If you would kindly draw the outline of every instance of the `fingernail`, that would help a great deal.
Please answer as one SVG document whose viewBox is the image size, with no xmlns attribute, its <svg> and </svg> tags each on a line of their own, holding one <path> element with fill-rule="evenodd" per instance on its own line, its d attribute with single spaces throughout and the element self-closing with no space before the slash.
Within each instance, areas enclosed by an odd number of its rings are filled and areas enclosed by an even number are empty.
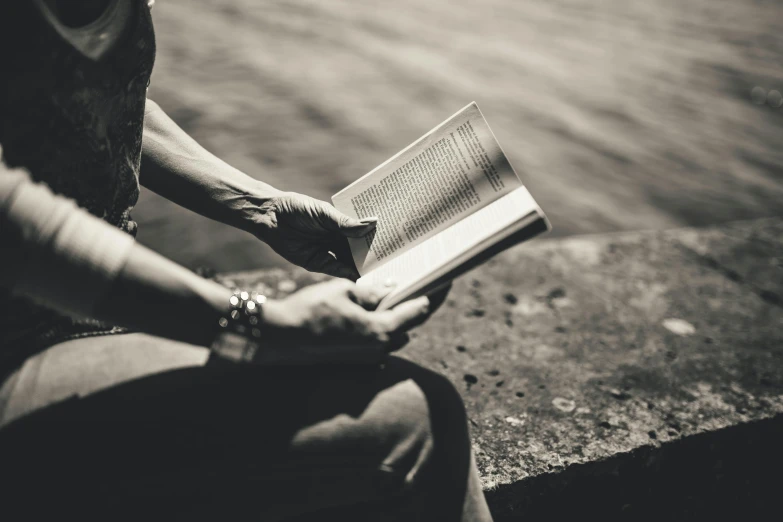
<svg viewBox="0 0 783 522">
<path fill-rule="evenodd" d="M 415 302 L 422 308 L 422 313 L 429 313 L 430 309 L 430 301 L 428 297 L 424 296 L 417 298 Z"/>
<path fill-rule="evenodd" d="M 378 217 L 367 217 L 362 219 L 359 221 L 363 224 L 373 224 L 377 223 L 378 219 Z"/>
<path fill-rule="evenodd" d="M 386 279 L 383 284 L 385 285 L 383 286 L 389 287 L 396 286 L 396 282 L 395 282 L 391 279 Z"/>
</svg>

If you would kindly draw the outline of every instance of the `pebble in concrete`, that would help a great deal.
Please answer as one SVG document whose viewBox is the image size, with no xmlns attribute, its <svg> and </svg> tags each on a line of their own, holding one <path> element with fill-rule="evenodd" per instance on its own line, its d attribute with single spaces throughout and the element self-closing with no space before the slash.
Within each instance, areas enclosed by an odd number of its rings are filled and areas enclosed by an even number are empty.
<svg viewBox="0 0 783 522">
<path fill-rule="evenodd" d="M 565 413 L 569 413 L 573 411 L 576 407 L 576 403 L 572 400 L 559 397 L 555 397 L 552 401 L 553 406 L 559 410 Z"/>
<path fill-rule="evenodd" d="M 675 318 L 668 318 L 663 321 L 663 326 L 668 330 L 678 335 L 685 336 L 694 334 L 696 330 L 694 326 L 690 323 L 684 320 Z"/>
<path fill-rule="evenodd" d="M 467 384 L 468 390 L 472 387 L 471 386 L 478 383 L 478 379 L 475 375 L 471 374 L 466 374 L 462 377 Z"/>
</svg>

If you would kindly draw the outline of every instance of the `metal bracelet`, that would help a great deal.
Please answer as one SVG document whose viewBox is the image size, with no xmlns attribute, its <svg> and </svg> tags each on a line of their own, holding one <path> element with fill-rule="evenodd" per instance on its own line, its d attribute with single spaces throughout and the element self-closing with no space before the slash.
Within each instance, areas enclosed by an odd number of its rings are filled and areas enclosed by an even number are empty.
<svg viewBox="0 0 783 522">
<path fill-rule="evenodd" d="M 267 298 L 261 293 L 235 290 L 229 300 L 229 306 L 227 315 L 219 317 L 218 323 L 220 330 L 211 348 L 215 352 L 234 361 L 252 361 L 259 347 L 263 314 L 263 306 Z"/>
</svg>

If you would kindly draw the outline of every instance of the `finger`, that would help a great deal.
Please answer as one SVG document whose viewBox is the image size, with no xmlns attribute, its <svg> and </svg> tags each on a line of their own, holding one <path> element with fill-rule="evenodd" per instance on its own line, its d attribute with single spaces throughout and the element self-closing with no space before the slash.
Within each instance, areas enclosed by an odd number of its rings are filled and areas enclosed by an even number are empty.
<svg viewBox="0 0 783 522">
<path fill-rule="evenodd" d="M 426 295 L 412 300 L 404 302 L 389 310 L 377 313 L 383 315 L 382 320 L 386 321 L 390 335 L 394 335 L 405 332 L 422 323 L 430 316 L 430 302 Z"/>
<path fill-rule="evenodd" d="M 335 258 L 327 252 L 324 252 L 311 262 L 309 270 L 320 272 L 335 277 L 343 278 L 355 281 L 359 278 L 359 274 L 351 260 L 347 262 Z"/>
<path fill-rule="evenodd" d="M 336 233 L 326 243 L 327 249 L 335 254 L 337 259 L 350 265 L 354 265 L 353 256 L 347 239 L 343 236 Z"/>
<path fill-rule="evenodd" d="M 329 229 L 338 232 L 346 237 L 355 238 L 363 237 L 376 228 L 378 218 L 370 217 L 359 220 L 342 213 L 332 206 L 324 202 L 321 207 L 326 219 L 325 226 Z"/>
<path fill-rule="evenodd" d="M 383 298 L 387 295 L 394 289 L 394 285 L 388 284 L 390 285 L 356 285 L 351 291 L 351 297 L 355 302 L 367 310 L 375 310 Z"/>
</svg>

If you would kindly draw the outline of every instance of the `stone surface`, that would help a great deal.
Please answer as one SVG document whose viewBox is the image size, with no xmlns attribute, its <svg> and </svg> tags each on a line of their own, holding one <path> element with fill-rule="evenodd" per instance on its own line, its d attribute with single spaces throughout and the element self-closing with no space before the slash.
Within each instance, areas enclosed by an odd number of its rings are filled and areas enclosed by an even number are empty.
<svg viewBox="0 0 783 522">
<path fill-rule="evenodd" d="M 783 404 L 783 219 L 768 219 L 707 228 L 576 237 L 562 240 L 543 240 L 517 246 L 457 280 L 447 302 L 428 323 L 414 332 L 411 343 L 400 355 L 445 374 L 462 392 L 470 417 L 473 445 L 484 484 L 498 517 L 535 512 L 534 499 L 586 476 L 617 475 L 618 463 L 641 470 L 666 450 L 681 451 L 683 458 L 698 454 L 697 449 L 683 450 L 685 441 L 750 440 L 770 432 L 763 422 L 779 422 Z M 240 285 L 264 283 L 275 292 L 288 292 L 322 278 L 298 270 L 229 275 Z M 759 435 L 724 435 L 737 426 L 761 426 Z"/>
</svg>

